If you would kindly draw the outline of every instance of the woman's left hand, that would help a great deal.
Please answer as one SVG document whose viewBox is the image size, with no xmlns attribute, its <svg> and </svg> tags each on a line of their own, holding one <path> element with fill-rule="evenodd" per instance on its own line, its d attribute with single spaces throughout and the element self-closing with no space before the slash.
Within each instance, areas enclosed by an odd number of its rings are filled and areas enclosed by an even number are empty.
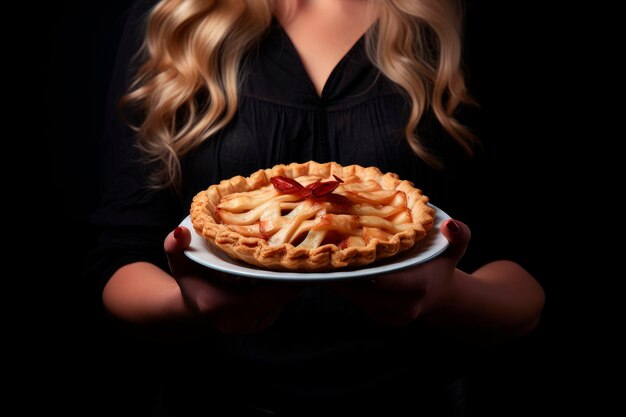
<svg viewBox="0 0 626 417">
<path fill-rule="evenodd" d="M 346 297 L 377 321 L 384 324 L 400 326 L 410 323 L 420 316 L 444 307 L 449 296 L 455 279 L 456 266 L 464 254 L 470 239 L 470 230 L 468 226 L 458 221 L 449 220 L 442 225 L 441 232 L 448 240 L 450 244 L 445 253 L 431 261 L 413 268 L 387 275 L 378 276 L 371 280 L 358 281 L 338 284 L 333 286 L 336 292 Z"/>
</svg>

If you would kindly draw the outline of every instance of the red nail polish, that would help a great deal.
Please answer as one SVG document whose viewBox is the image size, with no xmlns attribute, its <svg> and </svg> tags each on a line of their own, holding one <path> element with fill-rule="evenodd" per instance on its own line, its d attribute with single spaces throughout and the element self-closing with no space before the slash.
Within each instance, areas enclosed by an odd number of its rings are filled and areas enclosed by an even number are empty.
<svg viewBox="0 0 626 417">
<path fill-rule="evenodd" d="M 460 232 L 460 228 L 457 223 L 453 220 L 451 220 L 447 223 L 447 227 L 451 232 L 456 234 L 456 233 Z"/>
<path fill-rule="evenodd" d="M 182 227 L 178 227 L 174 230 L 173 235 L 175 239 L 178 239 L 180 237 L 183 230 Z"/>
</svg>

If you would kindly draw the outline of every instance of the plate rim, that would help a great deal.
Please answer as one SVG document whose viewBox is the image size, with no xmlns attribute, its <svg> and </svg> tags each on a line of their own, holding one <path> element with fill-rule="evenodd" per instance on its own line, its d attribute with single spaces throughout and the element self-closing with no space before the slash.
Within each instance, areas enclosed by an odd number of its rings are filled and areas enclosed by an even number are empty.
<svg viewBox="0 0 626 417">
<path fill-rule="evenodd" d="M 233 263 L 216 255 L 210 251 L 207 244 L 202 236 L 195 232 L 189 215 L 182 220 L 180 225 L 189 228 L 192 236 L 190 248 L 185 250 L 184 254 L 193 261 L 208 268 L 242 277 L 278 281 L 327 281 L 355 279 L 374 276 L 402 270 L 424 263 L 442 254 L 450 244 L 444 236 L 432 236 L 432 234 L 440 232 L 441 224 L 451 218 L 447 213 L 431 203 L 427 204 L 435 210 L 434 224 L 428 234 L 433 239 L 438 239 L 438 246 L 426 256 L 421 258 L 419 250 L 414 256 L 394 262 L 391 259 L 382 265 L 365 266 L 357 269 L 342 270 L 329 272 L 307 272 L 275 271 L 258 268 L 248 264 L 244 265 Z M 224 263 L 225 265 L 208 262 L 198 255 L 199 247 L 204 248 L 204 252 Z"/>
</svg>

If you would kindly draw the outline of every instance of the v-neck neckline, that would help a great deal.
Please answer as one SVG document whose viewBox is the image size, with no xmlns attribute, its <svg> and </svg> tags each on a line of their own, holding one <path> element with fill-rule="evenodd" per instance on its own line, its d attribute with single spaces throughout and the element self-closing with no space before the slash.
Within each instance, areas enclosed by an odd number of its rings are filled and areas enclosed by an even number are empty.
<svg viewBox="0 0 626 417">
<path fill-rule="evenodd" d="M 278 27 L 291 52 L 294 54 L 300 71 L 304 74 L 308 85 L 313 95 L 319 100 L 323 102 L 328 98 L 328 90 L 331 83 L 345 63 L 364 40 L 371 27 L 366 30 L 334 66 L 325 81 L 322 88 L 321 94 L 318 94 L 317 90 L 313 81 L 305 66 L 303 61 L 294 43 L 286 30 L 276 18 L 275 23 Z"/>
</svg>

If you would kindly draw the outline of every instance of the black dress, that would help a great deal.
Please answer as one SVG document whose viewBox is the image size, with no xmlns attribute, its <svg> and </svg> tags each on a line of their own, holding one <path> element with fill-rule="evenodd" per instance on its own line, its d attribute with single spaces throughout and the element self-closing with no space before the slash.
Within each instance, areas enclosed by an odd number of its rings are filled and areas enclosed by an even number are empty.
<svg viewBox="0 0 626 417">
<path fill-rule="evenodd" d="M 100 232 L 98 245 L 91 257 L 90 271 L 103 283 L 120 267 L 131 262 L 148 261 L 167 269 L 162 247 L 163 238 L 187 215 L 191 199 L 198 192 L 223 179 L 284 163 L 314 161 L 379 167 L 383 172 L 390 171 L 414 182 L 436 204 L 463 221 L 463 202 L 457 201 L 467 180 L 458 149 L 428 114 L 420 124 L 419 133 L 428 146 L 443 158 L 446 169 L 440 172 L 429 167 L 410 150 L 403 133 L 410 106 L 401 91 L 373 67 L 364 54 L 364 39 L 359 40 L 333 70 L 319 97 L 287 35 L 280 26 L 275 23 L 258 47 L 248 53 L 237 115 L 229 125 L 182 160 L 182 195 L 165 190 L 156 192 L 145 186 L 150 167 L 143 165 L 133 145 L 133 133 L 117 116 L 114 103 L 128 85 L 133 69 L 130 61 L 139 43 L 141 22 L 150 2 L 139 2 L 133 11 L 120 50 L 111 96 L 111 113 L 103 150 L 105 191 L 102 207 L 92 217 Z M 415 410 L 434 409 L 458 400 L 460 367 L 458 343 L 418 322 L 400 329 L 380 326 L 323 286 L 311 286 L 303 296 L 287 307 L 275 324 L 260 335 L 236 337 L 208 334 L 205 340 L 179 348 L 167 370 L 169 383 L 164 389 L 162 401 L 173 415 L 200 409 L 254 410 L 265 409 L 280 413 L 328 415 L 337 412 L 411 407 Z"/>
</svg>

